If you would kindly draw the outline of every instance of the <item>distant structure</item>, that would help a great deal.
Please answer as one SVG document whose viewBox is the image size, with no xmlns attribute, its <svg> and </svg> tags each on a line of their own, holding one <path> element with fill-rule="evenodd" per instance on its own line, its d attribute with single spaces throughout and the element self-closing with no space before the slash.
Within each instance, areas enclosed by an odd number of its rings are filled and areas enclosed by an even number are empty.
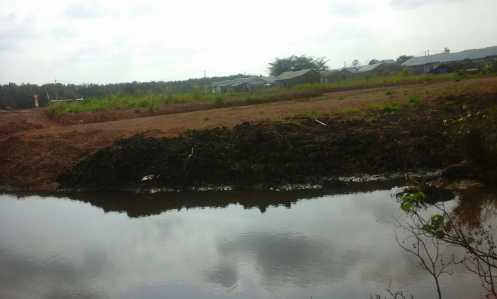
<svg viewBox="0 0 497 299">
<path fill-rule="evenodd" d="M 304 69 L 297 71 L 288 71 L 281 74 L 275 77 L 274 79 L 277 85 L 288 87 L 291 87 L 299 84 L 312 83 L 320 83 L 320 74 L 318 71 L 311 69 Z"/>
<path fill-rule="evenodd" d="M 227 92 L 236 92 L 251 91 L 272 85 L 274 82 L 273 78 L 269 77 L 255 76 L 250 76 L 248 77 L 240 78 L 236 79 L 221 81 L 212 83 L 211 88 L 212 88 L 212 92 L 216 93 Z"/>
<path fill-rule="evenodd" d="M 67 98 L 69 99 L 62 99 L 52 100 L 48 101 L 51 103 L 68 102 L 84 101 L 86 99 L 82 98 L 77 98 L 73 99 Z"/>
<path fill-rule="evenodd" d="M 418 73 L 443 73 L 461 70 L 469 70 L 473 69 L 478 70 L 483 68 L 487 64 L 497 61 L 497 46 L 490 47 L 479 49 L 474 49 L 451 53 L 449 49 L 445 48 L 443 53 L 426 56 L 414 57 L 404 62 L 402 66 L 411 71 Z"/>
<path fill-rule="evenodd" d="M 38 108 L 39 106 L 39 99 L 37 94 L 35 94 L 32 96 L 33 106 L 34 108 Z"/>
<path fill-rule="evenodd" d="M 394 60 L 383 60 L 377 63 L 369 65 L 355 66 L 321 72 L 321 83 L 329 83 L 353 77 L 356 77 L 372 75 L 386 75 L 398 72 L 402 69 L 401 65 Z"/>
</svg>

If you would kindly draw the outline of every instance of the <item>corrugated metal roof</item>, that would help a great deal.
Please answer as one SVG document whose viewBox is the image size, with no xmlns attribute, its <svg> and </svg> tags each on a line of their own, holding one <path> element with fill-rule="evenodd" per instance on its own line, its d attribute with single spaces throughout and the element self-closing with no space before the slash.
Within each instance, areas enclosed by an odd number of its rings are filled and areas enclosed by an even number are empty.
<svg viewBox="0 0 497 299">
<path fill-rule="evenodd" d="M 226 80 L 224 81 L 214 82 L 211 84 L 213 88 L 214 87 L 222 87 L 227 86 L 233 82 L 234 81 L 236 80 Z"/>
<path fill-rule="evenodd" d="M 322 76 L 330 76 L 341 72 L 341 70 L 337 69 L 333 69 L 335 70 L 331 70 L 321 71 L 320 74 Z"/>
<path fill-rule="evenodd" d="M 271 76 L 267 76 L 269 77 L 262 77 L 260 78 L 266 82 L 266 83 L 270 83 L 271 84 L 275 82 L 276 78 L 277 77 Z"/>
<path fill-rule="evenodd" d="M 265 84 L 266 82 L 263 78 L 253 76 L 255 77 L 244 78 L 240 79 L 236 82 L 231 85 L 232 86 L 237 86 L 245 84 L 260 85 Z"/>
<path fill-rule="evenodd" d="M 357 67 L 357 68 L 355 72 L 357 73 L 361 73 L 371 71 L 382 65 L 384 63 L 376 63 L 378 64 L 366 65 Z"/>
<path fill-rule="evenodd" d="M 239 85 L 247 83 L 252 84 L 263 84 L 267 82 L 263 79 L 263 78 L 255 76 L 251 77 L 241 78 L 236 79 L 228 80 L 217 82 L 212 83 L 212 87 L 218 87 L 239 86 Z"/>
<path fill-rule="evenodd" d="M 343 72 L 345 71 L 351 73 L 362 73 L 372 71 L 379 67 L 383 65 L 399 65 L 393 60 L 384 60 L 380 62 L 375 64 L 370 65 L 366 65 L 350 67 L 343 68 L 341 69 L 333 70 L 331 71 L 338 72 Z"/>
<path fill-rule="evenodd" d="M 362 73 L 372 71 L 379 67 L 383 65 L 396 66 L 400 67 L 401 66 L 394 61 L 392 60 L 386 60 L 379 63 L 374 64 L 370 65 L 360 66 L 357 68 L 356 73 Z"/>
<path fill-rule="evenodd" d="M 489 57 L 497 56 L 497 46 L 492 46 L 494 47 L 490 47 L 479 49 L 474 49 L 453 53 L 442 53 L 429 56 L 415 57 L 412 58 L 403 63 L 402 66 L 419 66 L 428 64 L 443 63 L 459 61 L 462 61 L 467 59 L 472 60 L 479 59 L 483 59 Z"/>
<path fill-rule="evenodd" d="M 294 71 L 288 71 L 283 73 L 279 75 L 275 78 L 276 81 L 285 80 L 296 78 L 301 76 L 311 71 L 314 71 L 311 69 L 302 69 L 304 70 Z"/>
</svg>

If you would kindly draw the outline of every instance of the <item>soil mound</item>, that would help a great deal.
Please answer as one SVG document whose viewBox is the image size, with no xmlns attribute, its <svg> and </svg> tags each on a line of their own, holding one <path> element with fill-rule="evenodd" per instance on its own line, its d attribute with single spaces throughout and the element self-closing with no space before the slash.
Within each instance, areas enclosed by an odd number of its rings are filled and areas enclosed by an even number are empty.
<svg viewBox="0 0 497 299">
<path fill-rule="evenodd" d="M 351 120 L 329 119 L 308 119 L 283 122 L 243 123 L 231 129 L 223 128 L 188 132 L 176 138 L 148 138 L 137 136 L 116 142 L 113 146 L 103 149 L 84 159 L 69 172 L 59 178 L 62 188 L 105 190 L 114 190 L 131 188 L 156 187 L 181 189 L 204 186 L 229 185 L 241 189 L 267 187 L 285 184 L 326 183 L 326 178 L 363 173 L 378 173 L 415 170 L 422 168 L 439 168 L 461 160 L 462 154 L 451 146 L 451 139 L 446 136 L 442 127 L 442 113 L 427 115 L 420 113 L 413 120 L 401 112 L 369 120 Z"/>
</svg>

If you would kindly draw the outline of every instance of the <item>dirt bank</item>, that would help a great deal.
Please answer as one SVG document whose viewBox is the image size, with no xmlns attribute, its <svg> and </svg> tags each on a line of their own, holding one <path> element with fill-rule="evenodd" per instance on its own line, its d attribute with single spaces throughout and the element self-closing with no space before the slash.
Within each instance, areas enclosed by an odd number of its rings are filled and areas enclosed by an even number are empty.
<svg viewBox="0 0 497 299">
<path fill-rule="evenodd" d="M 497 93 L 462 97 L 452 97 L 428 103 L 389 107 L 385 106 L 356 118 L 330 117 L 296 119 L 278 122 L 243 123 L 232 128 L 219 128 L 207 130 L 191 131 L 174 138 L 149 138 L 141 136 L 120 140 L 110 147 L 99 151 L 83 160 L 70 171 L 58 178 L 63 188 L 102 190 L 120 190 L 130 188 L 161 188 L 184 189 L 208 186 L 227 185 L 240 189 L 266 188 L 288 184 L 327 184 L 327 178 L 365 173 L 378 173 L 441 168 L 464 159 L 464 148 L 445 125 L 453 120 L 467 114 L 469 109 L 483 110 L 497 101 Z"/>
<path fill-rule="evenodd" d="M 95 179 L 100 179 L 99 172 L 105 173 L 106 164 L 121 168 L 123 161 L 119 155 L 109 154 L 119 148 L 125 151 L 135 147 L 140 148 L 143 162 L 135 158 L 127 171 L 134 173 L 135 168 L 142 172 L 112 183 L 114 187 L 123 185 L 126 180 L 136 185 L 135 179 L 151 170 L 149 163 L 160 162 L 163 178 L 168 178 L 169 185 L 180 185 L 211 183 L 203 177 L 219 172 L 219 178 L 211 182 L 217 183 L 226 178 L 225 184 L 234 180 L 234 184 L 256 184 L 256 175 L 270 183 L 293 181 L 289 178 L 319 181 L 319 176 L 361 172 L 380 172 L 397 169 L 401 170 L 417 167 L 440 167 L 459 159 L 461 155 L 459 147 L 451 147 L 454 142 L 444 134 L 443 119 L 456 119 L 467 112 L 460 107 L 482 102 L 482 110 L 488 103 L 484 100 L 497 93 L 497 78 L 471 80 L 333 93 L 311 100 L 300 100 L 163 115 L 89 124 L 65 125 L 46 119 L 43 109 L 0 113 L 0 189 L 39 190 L 53 190 L 59 186 L 57 177 L 68 173 L 66 185 L 99 186 L 88 179 L 80 165 L 73 169 L 84 156 L 96 163 L 98 155 L 90 156 L 103 148 L 110 160 L 102 161 L 103 168 L 94 167 Z M 190 155 L 192 147 L 195 151 L 183 171 L 175 168 Z M 405 113 L 391 103 L 410 105 L 411 112 Z M 167 163 L 159 161 L 164 152 L 168 154 Z M 163 153 L 152 149 L 148 145 L 165 148 Z M 138 134 L 154 139 L 140 138 L 125 139 Z M 123 139 L 118 147 L 109 148 L 114 142 Z M 327 123 L 326 127 L 315 122 L 315 118 Z M 409 104 L 413 98 L 422 105 Z M 222 166 L 230 163 L 231 170 Z M 301 168 L 310 169 L 309 173 L 303 172 Z M 452 98 L 465 100 L 446 100 Z M 196 130 L 184 135 L 189 130 Z"/>
</svg>

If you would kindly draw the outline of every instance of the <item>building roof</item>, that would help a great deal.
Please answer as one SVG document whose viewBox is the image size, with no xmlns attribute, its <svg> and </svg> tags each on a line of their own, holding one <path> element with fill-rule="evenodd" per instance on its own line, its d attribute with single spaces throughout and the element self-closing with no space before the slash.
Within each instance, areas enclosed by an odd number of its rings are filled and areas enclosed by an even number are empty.
<svg viewBox="0 0 497 299">
<path fill-rule="evenodd" d="M 315 71 L 312 69 L 302 69 L 304 70 L 294 71 L 289 71 L 282 73 L 275 78 L 276 81 L 287 80 L 297 78 L 310 72 Z"/>
<path fill-rule="evenodd" d="M 323 75 L 330 75 L 336 72 L 362 73 L 372 71 L 379 67 L 383 65 L 392 65 L 401 66 L 398 64 L 393 60 L 384 60 L 380 62 L 375 64 L 358 66 L 346 67 L 339 69 L 322 72 L 320 73 Z"/>
<path fill-rule="evenodd" d="M 384 63 L 377 63 L 375 64 L 359 66 L 357 67 L 355 72 L 358 73 L 362 73 L 370 71 L 372 71 L 383 64 Z"/>
<path fill-rule="evenodd" d="M 362 73 L 372 71 L 383 65 L 400 67 L 400 65 L 393 60 L 385 60 L 378 63 L 370 65 L 366 65 L 357 67 L 356 71 L 354 72 L 358 73 Z"/>
<path fill-rule="evenodd" d="M 265 82 L 271 84 L 275 82 L 276 78 L 277 77 L 271 76 L 267 76 L 269 77 L 261 77 L 262 80 L 267 81 Z"/>
<path fill-rule="evenodd" d="M 419 66 L 428 64 L 439 63 L 443 63 L 459 61 L 468 60 L 483 59 L 489 57 L 497 56 L 497 46 L 492 46 L 494 47 L 490 47 L 479 49 L 474 49 L 453 53 L 442 53 L 429 56 L 414 57 L 408 60 L 401 65 L 403 66 Z"/>
<path fill-rule="evenodd" d="M 331 76 L 337 73 L 340 73 L 340 70 L 335 69 L 333 70 L 329 70 L 321 71 L 319 72 L 321 76 L 325 77 L 327 76 Z"/>
<path fill-rule="evenodd" d="M 212 87 L 216 88 L 217 87 L 235 87 L 244 84 L 263 84 L 267 82 L 264 78 L 256 76 L 250 76 L 252 77 L 247 77 L 235 79 L 216 82 L 212 82 Z"/>
</svg>

